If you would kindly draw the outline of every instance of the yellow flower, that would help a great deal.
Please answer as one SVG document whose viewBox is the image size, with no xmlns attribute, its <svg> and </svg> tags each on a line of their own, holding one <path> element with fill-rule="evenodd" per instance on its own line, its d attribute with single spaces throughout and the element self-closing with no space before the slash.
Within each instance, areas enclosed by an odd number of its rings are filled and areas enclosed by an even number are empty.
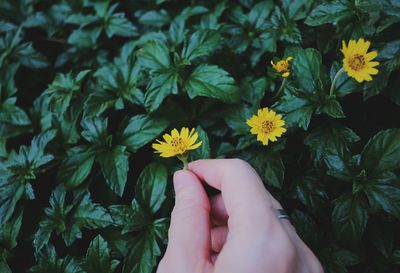
<svg viewBox="0 0 400 273">
<path fill-rule="evenodd" d="M 290 74 L 290 69 L 289 60 L 290 62 L 293 58 L 289 56 L 286 59 L 278 61 L 275 65 L 271 59 L 271 64 L 274 70 L 275 70 L 282 75 L 281 76 L 285 78 L 289 76 Z"/>
<path fill-rule="evenodd" d="M 177 129 L 173 129 L 170 134 L 164 134 L 163 137 L 164 141 L 157 140 L 157 143 L 153 143 L 152 146 L 155 150 L 155 153 L 160 153 L 160 157 L 170 157 L 183 155 L 186 151 L 197 149 L 202 143 L 202 141 L 195 143 L 198 138 L 198 134 L 194 128 L 189 132 L 189 130 L 187 127 L 183 127 L 179 133 Z"/>
<path fill-rule="evenodd" d="M 342 41 L 342 48 L 341 50 L 344 55 L 343 63 L 343 67 L 350 77 L 354 78 L 358 82 L 369 81 L 373 80 L 372 79 L 371 75 L 375 75 L 378 73 L 378 69 L 374 68 L 376 66 L 380 63 L 372 60 L 379 54 L 375 51 L 367 52 L 370 46 L 370 42 L 361 38 L 357 41 L 351 39 L 347 47 L 345 41 Z"/>
<path fill-rule="evenodd" d="M 277 141 L 277 137 L 279 137 L 288 130 L 283 127 L 285 123 L 280 114 L 276 114 L 273 110 L 269 110 L 268 108 L 258 109 L 257 115 L 254 115 L 246 122 L 251 128 L 250 132 L 255 135 L 257 135 L 257 140 L 263 143 L 263 145 L 268 145 L 269 140 L 272 142 Z"/>
</svg>

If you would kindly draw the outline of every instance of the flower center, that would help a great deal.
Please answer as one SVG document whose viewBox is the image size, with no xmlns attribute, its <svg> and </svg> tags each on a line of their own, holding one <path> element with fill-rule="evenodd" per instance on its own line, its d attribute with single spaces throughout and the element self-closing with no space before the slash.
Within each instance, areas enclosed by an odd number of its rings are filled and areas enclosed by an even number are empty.
<svg viewBox="0 0 400 273">
<path fill-rule="evenodd" d="M 351 57 L 349 61 L 349 65 L 353 70 L 360 71 L 365 65 L 365 61 L 364 56 L 363 56 L 359 54 L 356 54 Z"/>
<path fill-rule="evenodd" d="M 177 138 L 174 138 L 171 140 L 171 144 L 172 146 L 176 151 L 183 152 L 185 151 L 185 148 L 183 144 L 183 141 L 181 137 Z"/>
<path fill-rule="evenodd" d="M 283 73 L 288 71 L 289 66 L 288 62 L 284 61 L 279 61 L 277 65 L 277 69 L 279 73 Z"/>
<path fill-rule="evenodd" d="M 261 127 L 264 133 L 268 134 L 269 133 L 273 131 L 274 127 L 274 126 L 273 122 L 269 121 L 263 121 Z"/>
</svg>

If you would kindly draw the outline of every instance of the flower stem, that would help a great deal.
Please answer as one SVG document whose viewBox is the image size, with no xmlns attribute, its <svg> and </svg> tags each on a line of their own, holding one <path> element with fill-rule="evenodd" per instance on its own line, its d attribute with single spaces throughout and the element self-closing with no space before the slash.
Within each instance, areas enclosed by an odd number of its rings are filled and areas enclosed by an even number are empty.
<svg viewBox="0 0 400 273">
<path fill-rule="evenodd" d="M 335 86 L 337 81 L 339 77 L 344 71 L 343 67 L 339 70 L 338 70 L 331 84 L 330 91 L 329 95 L 332 96 L 335 90 Z"/>
<path fill-rule="evenodd" d="M 279 88 L 277 94 L 276 92 L 275 98 L 279 97 L 284 89 L 285 86 L 287 82 L 287 78 L 284 78 Z"/>
<path fill-rule="evenodd" d="M 183 170 L 187 170 L 188 168 L 188 156 L 187 154 L 183 154 L 181 155 L 177 155 L 177 157 L 183 164 Z"/>
</svg>

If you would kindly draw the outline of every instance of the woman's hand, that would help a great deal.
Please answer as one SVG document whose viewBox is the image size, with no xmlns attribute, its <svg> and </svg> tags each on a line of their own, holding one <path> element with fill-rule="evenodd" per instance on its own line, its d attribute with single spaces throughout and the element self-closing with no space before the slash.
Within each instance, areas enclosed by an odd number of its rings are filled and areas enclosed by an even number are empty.
<svg viewBox="0 0 400 273">
<path fill-rule="evenodd" d="M 242 160 L 234 159 L 223 159 L 221 160 L 199 160 L 189 164 L 189 171 L 177 171 L 174 176 L 174 186 L 176 194 L 176 203 L 172 213 L 168 247 L 164 256 L 159 265 L 157 273 L 296 273 L 319 273 L 323 272 L 321 265 L 314 255 L 298 236 L 288 220 L 276 218 L 275 210 L 281 208 L 280 204 L 273 198 L 265 188 L 259 176 L 251 166 Z M 205 191 L 201 180 L 222 192 L 220 194 L 209 199 Z"/>
</svg>

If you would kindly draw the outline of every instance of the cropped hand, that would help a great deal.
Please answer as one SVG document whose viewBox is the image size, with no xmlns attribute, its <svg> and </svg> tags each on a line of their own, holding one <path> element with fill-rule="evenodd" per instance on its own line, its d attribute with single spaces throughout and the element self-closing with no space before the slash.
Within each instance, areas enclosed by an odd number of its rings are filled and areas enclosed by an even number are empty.
<svg viewBox="0 0 400 273">
<path fill-rule="evenodd" d="M 177 171 L 174 176 L 174 187 L 176 195 L 176 202 L 171 217 L 171 225 L 169 231 L 169 241 L 165 255 L 159 265 L 157 273 L 308 273 L 319 273 L 323 272 L 321 265 L 314 255 L 298 236 L 294 228 L 287 219 L 278 219 L 274 210 L 282 208 L 280 204 L 273 198 L 265 188 L 259 176 L 251 166 L 242 160 L 234 159 L 223 159 L 219 160 L 201 160 L 190 163 L 188 171 Z M 219 195 L 209 198 L 204 189 L 202 181 L 221 191 Z"/>
</svg>

